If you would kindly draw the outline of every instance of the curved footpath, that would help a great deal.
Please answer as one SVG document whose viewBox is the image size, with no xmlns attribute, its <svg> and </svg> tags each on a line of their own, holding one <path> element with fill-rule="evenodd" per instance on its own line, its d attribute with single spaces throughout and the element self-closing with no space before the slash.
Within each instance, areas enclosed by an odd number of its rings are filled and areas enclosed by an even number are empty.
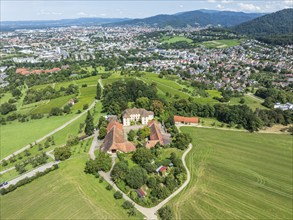
<svg viewBox="0 0 293 220">
<path fill-rule="evenodd" d="M 186 156 L 192 148 L 193 147 L 191 143 L 190 143 L 187 150 L 183 153 L 182 157 L 182 161 L 187 173 L 187 178 L 185 182 L 174 192 L 168 197 L 157 205 L 153 207 L 149 208 L 144 207 L 137 204 L 132 200 L 122 191 L 121 191 L 111 179 L 110 174 L 110 172 L 106 173 L 101 171 L 99 173 L 109 184 L 113 186 L 113 187 L 116 191 L 120 191 L 123 195 L 124 199 L 133 203 L 134 203 L 134 207 L 146 217 L 146 219 L 150 220 L 154 220 L 158 219 L 156 212 L 172 199 L 174 197 L 178 194 L 187 186 L 190 181 L 191 175 L 190 177 L 190 172 L 186 164 L 185 158 Z"/>
<path fill-rule="evenodd" d="M 87 113 L 88 110 L 92 109 L 95 105 L 97 101 L 96 99 L 89 107 L 88 109 L 78 115 L 74 118 L 68 121 L 61 126 L 57 128 L 51 132 L 34 142 L 38 143 L 44 140 L 50 136 L 51 136 L 57 132 L 63 129 L 70 124 L 78 119 L 86 113 Z M 16 155 L 30 148 L 30 145 L 28 145 L 16 151 L 12 154 L 2 159 L 1 160 L 0 162 L 2 162 L 2 160 L 7 160 L 14 155 Z"/>
</svg>

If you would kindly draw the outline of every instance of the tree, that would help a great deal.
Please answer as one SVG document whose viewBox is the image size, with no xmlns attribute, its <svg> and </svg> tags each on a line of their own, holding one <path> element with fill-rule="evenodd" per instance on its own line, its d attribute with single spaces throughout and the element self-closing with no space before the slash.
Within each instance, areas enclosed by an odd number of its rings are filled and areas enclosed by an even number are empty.
<svg viewBox="0 0 293 220">
<path fill-rule="evenodd" d="M 158 100 L 153 100 L 151 106 L 151 110 L 154 111 L 154 114 L 160 116 L 164 111 L 164 106 L 162 102 Z"/>
<path fill-rule="evenodd" d="M 93 134 L 94 130 L 94 123 L 93 118 L 90 112 L 91 111 L 88 111 L 85 123 L 86 124 L 85 129 L 85 131 L 84 129 L 86 135 L 88 135 L 88 136 Z"/>
<path fill-rule="evenodd" d="M 134 141 L 136 136 L 136 132 L 134 130 L 130 130 L 128 134 L 128 140 L 130 141 Z"/>
<path fill-rule="evenodd" d="M 150 109 L 149 108 L 150 106 L 150 102 L 149 98 L 145 97 L 141 97 L 137 99 L 135 103 L 138 108 Z"/>
<path fill-rule="evenodd" d="M 100 100 L 102 95 L 102 89 L 100 84 L 98 81 L 97 86 L 96 99 Z"/>
<path fill-rule="evenodd" d="M 68 159 L 71 155 L 71 151 L 70 147 L 66 146 L 64 147 L 59 147 L 54 149 L 54 154 L 55 160 L 58 160 L 56 161 L 60 160 L 62 161 Z"/>
<path fill-rule="evenodd" d="M 59 108 L 55 107 L 51 109 L 50 114 L 52 116 L 58 116 L 62 115 L 63 111 Z"/>
<path fill-rule="evenodd" d="M 140 166 L 144 166 L 146 163 L 150 163 L 152 161 L 154 157 L 150 150 L 144 147 L 142 148 L 138 148 L 134 153 L 132 157 L 133 161 L 140 165 Z"/>
<path fill-rule="evenodd" d="M 123 161 L 119 161 L 121 162 L 116 163 L 113 168 L 111 172 L 111 178 L 112 178 L 114 182 L 118 181 L 119 179 L 124 180 L 126 176 L 129 171 L 128 165 Z"/>
<path fill-rule="evenodd" d="M 245 99 L 243 98 L 241 98 L 239 102 L 240 104 L 244 104 L 245 103 Z"/>
<path fill-rule="evenodd" d="M 165 206 L 158 210 L 159 215 L 162 220 L 171 220 L 173 217 L 173 213 L 172 209 L 168 206 Z"/>
<path fill-rule="evenodd" d="M 2 166 L 4 166 L 4 167 L 8 165 L 8 163 L 4 158 L 2 161 Z"/>
<path fill-rule="evenodd" d="M 122 193 L 118 191 L 117 190 L 114 194 L 114 198 L 117 199 L 122 199 L 123 197 Z"/>
<path fill-rule="evenodd" d="M 104 116 L 100 116 L 98 123 L 98 126 L 97 126 L 100 130 L 101 126 L 102 126 L 106 127 L 107 125 L 107 121 Z"/>
<path fill-rule="evenodd" d="M 107 134 L 107 129 L 105 127 L 101 127 L 99 131 L 98 139 L 100 140 L 104 139 Z"/>
<path fill-rule="evenodd" d="M 137 166 L 132 168 L 131 168 L 126 176 L 126 181 L 129 186 L 134 189 L 138 189 L 139 188 L 146 183 L 147 178 L 147 174 L 146 170 L 141 167 Z"/>
<path fill-rule="evenodd" d="M 123 208 L 126 209 L 130 209 L 134 207 L 133 203 L 132 203 L 129 201 L 125 201 L 122 205 Z"/>
<path fill-rule="evenodd" d="M 5 103 L 0 106 L 0 111 L 2 115 L 5 115 L 12 111 L 16 111 L 17 109 L 15 105 L 9 103 Z"/>
<path fill-rule="evenodd" d="M 144 127 L 138 130 L 137 134 L 139 139 L 140 140 L 142 141 L 146 138 L 150 136 L 150 128 L 147 126 Z"/>
<path fill-rule="evenodd" d="M 21 96 L 22 93 L 21 92 L 18 88 L 16 88 L 11 91 L 13 92 L 11 92 L 13 97 L 17 97 Z"/>
<path fill-rule="evenodd" d="M 112 163 L 111 159 L 109 155 L 103 152 L 100 152 L 98 156 L 97 156 L 95 160 L 90 160 L 86 162 L 85 173 L 94 174 L 101 170 L 105 172 L 107 172 L 111 169 Z"/>
<path fill-rule="evenodd" d="M 183 150 L 187 148 L 189 143 L 191 143 L 192 140 L 189 134 L 183 133 L 179 133 L 175 136 L 175 140 L 173 141 L 173 145 L 174 144 L 176 148 Z"/>
<path fill-rule="evenodd" d="M 77 144 L 78 144 L 79 140 L 78 136 L 70 135 L 69 136 L 66 142 L 66 146 L 70 146 L 68 147 L 73 146 Z"/>
</svg>

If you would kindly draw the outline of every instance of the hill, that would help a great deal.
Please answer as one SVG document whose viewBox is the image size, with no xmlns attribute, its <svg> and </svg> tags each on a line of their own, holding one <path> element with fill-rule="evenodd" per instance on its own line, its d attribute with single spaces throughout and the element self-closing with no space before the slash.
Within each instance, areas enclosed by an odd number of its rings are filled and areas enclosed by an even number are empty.
<svg viewBox="0 0 293 220">
<path fill-rule="evenodd" d="M 292 8 L 290 9 L 286 9 L 259 17 L 247 22 L 238 25 L 232 28 L 235 31 L 242 34 L 246 34 L 258 36 L 273 35 L 278 35 L 293 34 L 293 27 L 292 23 L 293 19 L 293 10 Z"/>
<path fill-rule="evenodd" d="M 109 24 L 112 25 L 116 25 L 123 26 L 125 25 L 144 26 L 165 27 L 170 26 L 176 28 L 181 28 L 190 26 L 193 27 L 201 27 L 210 25 L 215 26 L 223 26 L 228 27 L 236 25 L 253 19 L 263 15 L 259 13 L 248 13 L 227 11 L 205 10 L 195 10 L 197 11 L 192 11 L 179 13 L 171 15 L 158 15 L 142 19 L 136 19 L 120 22 Z"/>
<path fill-rule="evenodd" d="M 119 22 L 129 20 L 128 18 L 79 18 L 75 19 L 70 19 L 52 20 L 30 21 L 0 21 L 1 31 L 12 31 L 18 29 L 35 29 L 46 28 L 57 27 L 78 26 L 82 26 L 99 25 L 108 23 Z"/>
</svg>

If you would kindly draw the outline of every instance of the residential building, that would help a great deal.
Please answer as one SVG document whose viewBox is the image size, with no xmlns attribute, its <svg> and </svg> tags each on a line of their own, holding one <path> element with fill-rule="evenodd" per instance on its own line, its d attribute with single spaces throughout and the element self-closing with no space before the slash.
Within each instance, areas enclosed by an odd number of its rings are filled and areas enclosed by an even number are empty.
<svg viewBox="0 0 293 220">
<path fill-rule="evenodd" d="M 141 124 L 146 125 L 147 125 L 149 121 L 154 119 L 154 112 L 152 111 L 148 111 L 144 109 L 140 108 L 133 108 L 129 109 L 126 109 L 122 114 L 123 122 L 123 126 L 130 126 L 131 124 L 131 122 L 136 122 L 141 121 Z"/>
</svg>

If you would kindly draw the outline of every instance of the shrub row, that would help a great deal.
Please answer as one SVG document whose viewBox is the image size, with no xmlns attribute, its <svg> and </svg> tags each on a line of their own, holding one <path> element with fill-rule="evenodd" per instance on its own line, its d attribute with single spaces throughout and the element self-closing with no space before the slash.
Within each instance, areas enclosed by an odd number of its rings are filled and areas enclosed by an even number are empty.
<svg viewBox="0 0 293 220">
<path fill-rule="evenodd" d="M 0 193 L 2 195 L 8 194 L 9 193 L 17 189 L 17 188 L 27 184 L 38 178 L 47 174 L 59 168 L 58 164 L 54 164 L 51 168 L 48 168 L 42 172 L 37 172 L 34 176 L 30 177 L 27 177 L 19 181 L 14 185 L 13 184 L 6 188 L 1 188 Z"/>
</svg>

